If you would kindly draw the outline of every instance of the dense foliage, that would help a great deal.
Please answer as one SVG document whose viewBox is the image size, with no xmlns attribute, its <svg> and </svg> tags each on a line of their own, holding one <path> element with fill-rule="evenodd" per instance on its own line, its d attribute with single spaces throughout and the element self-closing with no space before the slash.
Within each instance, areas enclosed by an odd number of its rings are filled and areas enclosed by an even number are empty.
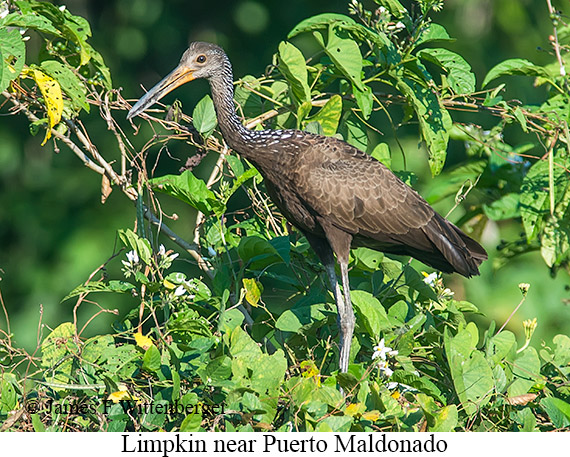
<svg viewBox="0 0 570 457">
<path fill-rule="evenodd" d="M 422 274 L 408 264 L 364 248 L 352 250 L 350 278 L 357 323 L 349 372 L 339 375 L 335 305 L 326 287 L 322 268 L 303 237 L 286 223 L 263 193 L 261 177 L 251 165 L 227 149 L 220 134 L 209 94 L 194 107 L 190 118 L 175 104 L 167 110 L 143 115 L 142 135 L 152 130 L 149 141 L 140 151 L 132 145 L 134 135 L 115 120 L 128 108 L 100 54 L 89 45 L 90 27 L 84 19 L 44 1 L 4 2 L 0 23 L 0 89 L 5 102 L 30 120 L 30 132 L 73 154 L 102 178 L 102 201 L 117 190 L 134 202 L 136 225 L 118 232 L 123 246 L 108 263 L 122 264 L 122 277 L 109 277 L 104 264 L 64 299 L 75 300 L 75 311 L 100 293 L 133 295 L 138 303 L 128 314 L 119 316 L 112 333 L 87 339 L 81 335 L 89 322 L 65 322 L 40 338 L 39 352 L 30 355 L 12 346 L 10 331 L 2 333 L 0 360 L 2 367 L 0 412 L 5 428 L 45 430 L 251 430 L 355 431 L 390 430 L 554 430 L 570 427 L 570 338 L 560 334 L 539 351 L 529 345 L 536 322 L 525 322 L 526 341 L 520 346 L 512 333 L 494 325 L 482 330 L 467 318 L 478 311 L 475 304 L 457 299 L 438 274 Z M 397 132 L 414 125 L 424 143 L 432 175 L 438 177 L 427 198 L 432 202 L 455 197 L 454 220 L 473 236 L 479 238 L 488 221 L 514 220 L 521 225 L 521 237 L 504 242 L 496 267 L 529 250 L 538 250 L 551 273 L 569 269 L 569 174 L 570 149 L 567 50 L 570 26 L 553 10 L 553 64 L 541 67 L 523 58 L 503 61 L 489 71 L 479 89 L 467 60 L 444 46 L 452 40 L 443 26 L 435 22 L 443 1 L 421 0 L 406 8 L 396 0 L 377 0 L 373 11 L 354 0 L 348 5 L 351 15 L 323 14 L 306 19 L 292 29 L 263 76 L 245 76 L 236 82 L 235 100 L 249 128 L 298 128 L 325 135 L 338 135 L 391 167 L 393 149 L 404 155 Z M 188 243 L 167 227 L 161 202 L 175 197 L 199 211 L 193 241 Z M 188 142 L 195 150 L 180 175 L 154 176 L 155 162 L 169 157 L 149 158 L 149 151 L 176 141 Z M 542 103 L 528 105 L 502 98 L 506 82 L 492 88 L 498 79 L 520 74 L 547 88 Z M 96 106 L 117 143 L 116 151 L 101 153 L 80 120 L 80 115 L 93 115 Z M 219 156 L 208 181 L 197 178 L 192 169 L 211 150 Z M 451 167 L 444 167 L 450 138 L 463 141 L 465 154 Z M 38 62 L 26 60 L 26 38 L 32 34 L 42 42 Z M 297 37 L 311 35 L 319 51 L 308 59 L 295 43 Z M 392 137 L 381 143 L 370 119 L 381 113 Z M 247 194 L 251 206 L 237 212 L 227 210 L 231 196 Z M 522 141 L 509 145 L 502 136 L 505 128 L 518 124 Z M 201 276 L 189 277 L 184 271 L 182 259 L 193 259 L 201 269 Z M 476 122 L 481 113 L 494 115 L 494 127 L 485 131 Z M 394 170 L 412 187 L 417 180 L 412 172 Z M 179 253 L 164 248 L 166 238 L 177 243 Z M 529 287 L 521 283 L 522 304 Z M 460 116 L 471 110 L 471 122 Z M 95 315 L 112 311 L 101 307 Z"/>
</svg>

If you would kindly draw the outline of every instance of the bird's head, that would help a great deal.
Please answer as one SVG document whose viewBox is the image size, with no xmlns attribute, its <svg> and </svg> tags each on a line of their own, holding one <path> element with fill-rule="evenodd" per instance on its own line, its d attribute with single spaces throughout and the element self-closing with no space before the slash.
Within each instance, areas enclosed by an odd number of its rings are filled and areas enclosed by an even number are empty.
<svg viewBox="0 0 570 457">
<path fill-rule="evenodd" d="M 170 92 L 181 85 L 193 80 L 201 78 L 209 79 L 224 71 L 229 66 L 229 62 L 223 50 L 218 46 L 210 43 L 202 42 L 193 42 L 185 52 L 182 57 L 178 66 L 168 75 L 157 84 L 138 101 L 128 113 L 127 119 L 130 119 L 140 114 Z"/>
</svg>

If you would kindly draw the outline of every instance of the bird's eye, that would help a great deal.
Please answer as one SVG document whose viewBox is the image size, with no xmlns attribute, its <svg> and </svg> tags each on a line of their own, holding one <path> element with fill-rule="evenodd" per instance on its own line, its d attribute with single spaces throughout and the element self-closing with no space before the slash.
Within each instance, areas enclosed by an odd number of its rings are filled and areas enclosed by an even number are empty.
<svg viewBox="0 0 570 457">
<path fill-rule="evenodd" d="M 196 60 L 199 63 L 204 63 L 206 60 L 206 56 L 202 54 L 203 55 L 199 55 Z"/>
</svg>

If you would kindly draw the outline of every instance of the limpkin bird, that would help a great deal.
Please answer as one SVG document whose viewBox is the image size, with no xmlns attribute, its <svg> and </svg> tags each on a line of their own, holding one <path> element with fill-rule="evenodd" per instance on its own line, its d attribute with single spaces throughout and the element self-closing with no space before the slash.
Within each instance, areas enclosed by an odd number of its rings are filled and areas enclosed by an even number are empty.
<svg viewBox="0 0 570 457">
<path fill-rule="evenodd" d="M 244 127 L 237 116 L 233 96 L 233 77 L 231 64 L 226 54 L 218 45 L 195 41 L 183 55 L 178 66 L 138 101 L 128 114 L 128 120 L 138 115 L 174 89 L 187 82 L 201 78 L 209 80 L 219 126 L 225 140 L 230 147 L 254 164 L 263 177 L 269 196 L 287 219 L 303 233 L 325 267 L 337 303 L 340 346 L 339 366 L 342 373 L 347 371 L 355 320 L 350 297 L 348 270 L 349 251 L 351 247 L 363 246 L 388 253 L 411 256 L 434 268 L 446 273 L 456 272 L 466 277 L 479 274 L 478 266 L 488 257 L 483 247 L 441 216 L 415 191 L 404 183 L 380 162 L 342 140 L 295 130 L 268 130 L 252 131 Z M 343 289 L 341 294 L 335 271 L 334 253 L 339 264 Z"/>
</svg>

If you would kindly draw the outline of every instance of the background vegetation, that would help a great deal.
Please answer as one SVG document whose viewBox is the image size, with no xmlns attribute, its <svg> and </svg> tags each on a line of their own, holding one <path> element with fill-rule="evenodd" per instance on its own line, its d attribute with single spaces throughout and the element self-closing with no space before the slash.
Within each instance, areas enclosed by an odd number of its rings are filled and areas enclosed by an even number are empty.
<svg viewBox="0 0 570 457">
<path fill-rule="evenodd" d="M 292 30 L 294 25 L 319 13 L 348 13 L 346 2 L 289 2 L 286 11 L 280 2 L 221 2 L 215 16 L 208 5 L 139 0 L 118 2 L 67 2 L 62 10 L 30 2 L 2 3 L 17 15 L 3 22 L 4 43 L 26 28 L 25 58 L 7 60 L 20 78 L 3 75 L 4 115 L 18 100 L 39 118 L 30 124 L 25 116 L 6 116 L 0 126 L 1 295 L 7 311 L 3 358 L 2 410 L 8 426 L 60 429 L 251 429 L 354 430 L 383 429 L 555 429 L 568 426 L 567 382 L 568 354 L 568 335 L 568 153 L 568 86 L 552 48 L 557 44 L 565 60 L 568 34 L 564 12 L 551 14 L 544 1 L 448 1 L 443 11 L 426 14 L 437 2 L 405 2 L 408 13 L 400 12 L 399 2 L 383 1 L 349 5 L 355 24 L 333 15 Z M 142 124 L 137 136 L 124 118 L 127 107 L 122 97 L 135 99 L 174 66 L 189 40 L 218 41 L 232 58 L 238 83 L 236 96 L 249 123 L 275 108 L 279 112 L 266 119 L 266 127 L 291 126 L 342 136 L 388 163 L 444 213 L 482 239 L 490 254 L 480 277 L 466 282 L 454 277 L 426 284 L 415 270 L 367 250 L 355 251 L 351 274 L 360 330 L 350 374 L 336 376 L 334 310 L 320 277 L 321 269 L 304 242 L 267 208 L 260 181 L 244 162 L 228 155 L 221 181 L 207 183 L 223 148 L 202 82 L 176 93 L 198 132 L 190 135 L 158 114 Z M 117 404 L 111 414 L 55 415 L 45 413 L 46 399 L 74 404 L 94 397 L 162 402 L 182 401 L 186 405 L 225 404 L 229 415 L 190 414 L 173 419 L 164 415 L 129 415 Z M 118 174 L 113 188 L 70 154 L 63 140 L 46 139 L 45 126 L 51 122 L 63 137 L 69 134 L 93 156 L 89 141 L 82 142 L 73 123 L 57 122 L 43 109 L 53 99 L 44 75 L 57 79 L 63 90 L 63 117 L 78 118 L 100 153 Z M 145 205 L 162 215 L 179 238 L 176 244 L 144 222 Z M 312 33 L 341 40 L 349 58 L 337 62 Z M 350 64 L 361 60 L 350 41 L 368 61 L 363 82 Z M 380 341 L 398 350 L 398 355 L 378 363 Z M 256 325 L 243 327 L 237 304 L 248 307 Z M 22 406 L 25 398 L 40 402 L 44 409 L 30 416 Z M 153 193 L 160 185 L 168 193 L 181 195 L 185 203 Z M 351 396 L 348 406 L 335 388 L 338 381 Z M 175 177 L 182 167 L 191 167 L 183 182 Z M 198 216 L 204 223 L 198 233 L 191 222 Z M 2 48 L 3 60 L 18 53 L 11 49 Z M 185 252 L 180 240 L 199 243 Z M 429 29 L 429 17 L 446 28 Z M 539 318 L 532 342 L 533 325 L 521 322 Z M 91 23 L 91 38 L 78 15 Z M 473 389 L 469 376 L 483 373 Z M 173 119 L 188 124 L 189 118 L 173 113 Z M 444 127 L 430 127 L 438 115 Z M 123 87 L 106 99 L 107 89 Z M 522 297 L 524 305 L 509 319 Z M 128 161 L 121 165 L 120 145 Z M 100 288 L 112 293 L 86 294 Z"/>
</svg>

